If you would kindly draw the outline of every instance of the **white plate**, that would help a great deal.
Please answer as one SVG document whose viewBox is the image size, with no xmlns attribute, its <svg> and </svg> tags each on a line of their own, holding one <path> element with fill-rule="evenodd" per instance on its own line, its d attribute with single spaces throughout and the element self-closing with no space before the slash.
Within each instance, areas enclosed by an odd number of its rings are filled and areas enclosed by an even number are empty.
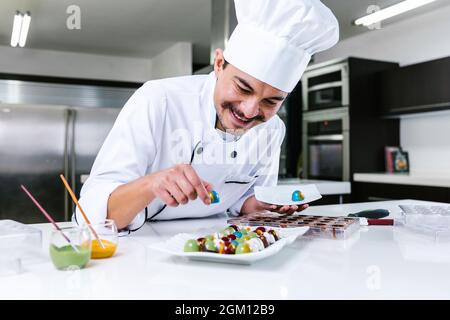
<svg viewBox="0 0 450 320">
<path fill-rule="evenodd" d="M 186 257 L 193 260 L 200 260 L 205 261 L 226 263 L 245 264 L 251 264 L 256 261 L 269 257 L 277 253 L 285 246 L 290 244 L 296 240 L 296 238 L 302 235 L 308 231 L 309 227 L 287 228 L 278 228 L 270 227 L 270 229 L 274 229 L 278 231 L 281 237 L 282 238 L 263 250 L 258 252 L 243 254 L 222 254 L 206 252 L 184 252 L 184 246 L 186 241 L 190 239 L 195 239 L 218 231 L 216 229 L 205 233 L 205 230 L 191 234 L 182 233 L 176 235 L 164 242 L 151 245 L 149 246 L 156 250 L 173 255 L 182 257 Z M 252 225 L 252 229 L 257 227 Z"/>
<path fill-rule="evenodd" d="M 257 186 L 254 188 L 255 192 L 255 196 L 257 200 L 270 204 L 279 205 L 299 205 L 309 203 L 316 200 L 322 198 L 322 197 L 317 188 L 316 185 L 312 184 L 304 185 L 300 184 L 298 185 L 284 185 L 269 187 Z M 300 201 L 292 201 L 292 193 L 297 190 L 304 194 L 304 200 Z"/>
</svg>

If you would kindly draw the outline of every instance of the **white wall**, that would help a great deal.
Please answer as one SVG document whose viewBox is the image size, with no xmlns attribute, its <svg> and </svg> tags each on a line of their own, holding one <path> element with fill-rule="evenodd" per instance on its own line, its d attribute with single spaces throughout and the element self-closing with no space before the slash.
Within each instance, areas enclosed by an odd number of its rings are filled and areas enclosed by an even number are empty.
<svg viewBox="0 0 450 320">
<path fill-rule="evenodd" d="M 402 66 L 425 61 L 450 56 L 450 5 L 441 9 L 420 15 L 392 24 L 382 26 L 382 30 L 375 30 L 341 41 L 332 49 L 316 55 L 315 62 L 321 62 L 331 59 L 352 56 L 399 62 Z M 410 152 L 411 171 L 418 174 L 433 173 L 450 175 L 450 112 L 436 114 L 423 114 L 413 117 L 406 117 L 401 119 L 401 143 L 404 149 Z"/>
<path fill-rule="evenodd" d="M 152 78 L 156 79 L 168 77 L 173 77 L 192 74 L 192 44 L 188 42 L 178 42 L 158 55 L 152 59 Z"/>
<path fill-rule="evenodd" d="M 450 177 L 450 110 L 443 112 L 435 112 L 426 114 L 410 116 L 401 120 L 401 142 L 404 148 L 410 152 L 411 165 L 415 173 L 420 174 L 429 174 L 435 176 Z"/>
</svg>

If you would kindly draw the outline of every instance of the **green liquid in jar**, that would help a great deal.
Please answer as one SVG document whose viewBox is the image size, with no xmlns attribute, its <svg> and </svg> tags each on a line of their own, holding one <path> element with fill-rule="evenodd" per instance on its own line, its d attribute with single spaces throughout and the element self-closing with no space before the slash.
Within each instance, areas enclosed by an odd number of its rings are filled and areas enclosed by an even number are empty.
<svg viewBox="0 0 450 320">
<path fill-rule="evenodd" d="M 89 262 L 91 253 L 88 247 L 84 247 L 76 245 L 75 247 L 80 251 L 76 252 L 71 245 L 61 247 L 57 247 L 54 245 L 50 245 L 50 256 L 56 268 L 62 270 L 75 268 L 84 268 L 87 264 Z"/>
</svg>

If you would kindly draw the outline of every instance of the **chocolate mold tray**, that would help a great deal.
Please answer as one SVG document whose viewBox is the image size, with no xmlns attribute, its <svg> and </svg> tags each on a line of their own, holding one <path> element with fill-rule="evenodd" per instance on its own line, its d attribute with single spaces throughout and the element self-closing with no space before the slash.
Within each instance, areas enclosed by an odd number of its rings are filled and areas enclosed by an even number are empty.
<svg viewBox="0 0 450 320">
<path fill-rule="evenodd" d="M 347 239 L 360 228 L 359 218 L 341 217 L 318 216 L 310 215 L 287 215 L 267 214 L 261 213 L 259 214 L 255 214 L 232 218 L 227 220 L 227 224 L 233 224 L 247 226 L 268 226 L 273 227 L 288 228 L 308 226 L 309 230 L 304 236 L 310 237 L 336 239 Z"/>
</svg>

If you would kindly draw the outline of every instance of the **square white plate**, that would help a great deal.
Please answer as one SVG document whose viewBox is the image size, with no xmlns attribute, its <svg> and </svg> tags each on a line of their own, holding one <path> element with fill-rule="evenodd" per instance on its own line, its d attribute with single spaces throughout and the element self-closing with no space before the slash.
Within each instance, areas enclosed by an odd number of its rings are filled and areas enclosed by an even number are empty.
<svg viewBox="0 0 450 320">
<path fill-rule="evenodd" d="M 323 198 L 314 184 L 303 185 L 299 184 L 300 185 L 282 185 L 270 187 L 255 186 L 255 196 L 257 200 L 270 204 L 281 205 L 299 205 L 309 203 L 316 200 Z M 293 201 L 292 196 L 293 192 L 297 190 L 304 194 L 304 200 L 300 201 Z"/>
<path fill-rule="evenodd" d="M 195 233 L 189 234 L 184 233 L 176 235 L 164 242 L 150 245 L 150 247 L 156 250 L 173 255 L 182 257 L 186 257 L 193 260 L 197 260 L 215 262 L 241 264 L 251 264 L 256 261 L 269 257 L 280 251 L 283 247 L 292 243 L 300 236 L 308 231 L 309 227 L 287 228 L 274 228 L 270 227 L 270 229 L 274 229 L 278 231 L 281 237 L 282 238 L 263 250 L 258 252 L 243 254 L 222 254 L 206 252 L 184 252 L 184 246 L 186 241 L 190 239 L 195 239 L 218 231 L 216 230 L 204 230 Z M 257 226 L 252 226 L 252 228 L 257 228 Z"/>
</svg>

